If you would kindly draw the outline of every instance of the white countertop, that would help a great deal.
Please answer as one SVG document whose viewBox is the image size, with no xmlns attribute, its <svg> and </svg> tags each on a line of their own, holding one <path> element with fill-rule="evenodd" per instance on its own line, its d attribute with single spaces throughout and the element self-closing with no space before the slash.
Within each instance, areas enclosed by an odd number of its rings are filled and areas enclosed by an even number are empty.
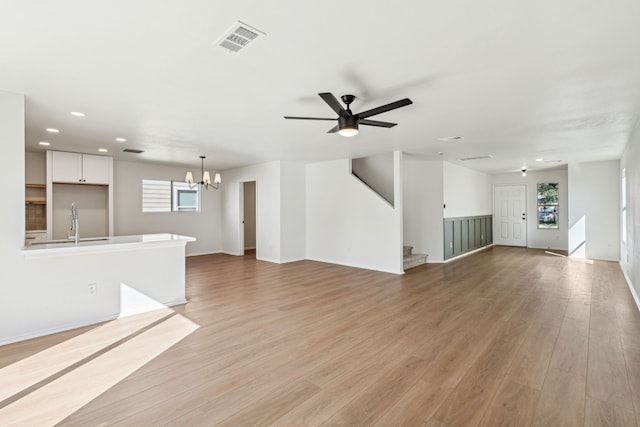
<svg viewBox="0 0 640 427">
<path fill-rule="evenodd" d="M 63 240 L 43 241 L 23 247 L 23 254 L 30 257 L 35 256 L 62 255 L 83 252 L 92 252 L 118 250 L 149 245 L 169 244 L 174 245 L 185 245 L 186 243 L 197 241 L 194 237 L 165 233 L 157 234 L 132 235 L 128 236 L 113 236 L 101 238 L 91 238 L 81 239 L 78 244 L 72 241 Z"/>
</svg>

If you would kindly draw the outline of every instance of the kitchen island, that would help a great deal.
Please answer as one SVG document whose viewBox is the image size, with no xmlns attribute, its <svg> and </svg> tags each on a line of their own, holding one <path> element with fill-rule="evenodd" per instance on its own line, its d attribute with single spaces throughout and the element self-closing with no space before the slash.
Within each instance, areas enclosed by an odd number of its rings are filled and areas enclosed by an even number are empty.
<svg viewBox="0 0 640 427">
<path fill-rule="evenodd" d="M 23 253 L 25 257 L 64 256 L 81 253 L 93 253 L 97 252 L 127 250 L 134 248 L 148 248 L 157 247 L 161 245 L 176 246 L 180 246 L 184 247 L 188 242 L 194 242 L 196 239 L 192 237 L 165 233 L 159 233 L 157 234 L 151 234 L 122 236 L 100 237 L 80 238 L 78 244 L 69 239 L 64 239 L 34 242 L 23 249 Z"/>
<path fill-rule="evenodd" d="M 77 243 L 65 240 L 44 242 L 27 246 L 22 249 L 23 272 L 24 276 L 6 284 L 21 289 L 16 295 L 28 295 L 29 299 L 19 298 L 5 303 L 5 316 L 14 320 L 11 335 L 0 334 L 0 345 L 61 331 L 111 320 L 124 316 L 186 303 L 186 270 L 185 266 L 186 244 L 196 240 L 192 237 L 164 233 L 102 238 L 82 239 Z"/>
</svg>

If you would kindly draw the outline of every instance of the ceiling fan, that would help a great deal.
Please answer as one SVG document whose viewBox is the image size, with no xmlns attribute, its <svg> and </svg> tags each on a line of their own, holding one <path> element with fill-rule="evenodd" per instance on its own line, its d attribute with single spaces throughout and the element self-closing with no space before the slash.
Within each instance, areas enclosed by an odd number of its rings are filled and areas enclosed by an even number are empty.
<svg viewBox="0 0 640 427">
<path fill-rule="evenodd" d="M 366 119 L 369 117 L 412 104 L 411 100 L 407 98 L 387 104 L 362 112 L 355 114 L 350 110 L 350 104 L 357 98 L 353 95 L 343 95 L 341 98 L 346 106 L 345 110 L 332 93 L 319 93 L 318 95 L 338 114 L 338 118 L 326 118 L 304 117 L 284 116 L 285 119 L 320 120 L 338 120 L 338 124 L 326 133 L 333 133 L 338 132 L 340 135 L 348 137 L 358 134 L 358 129 L 359 125 L 365 125 L 390 128 L 398 124 L 392 123 Z"/>
</svg>

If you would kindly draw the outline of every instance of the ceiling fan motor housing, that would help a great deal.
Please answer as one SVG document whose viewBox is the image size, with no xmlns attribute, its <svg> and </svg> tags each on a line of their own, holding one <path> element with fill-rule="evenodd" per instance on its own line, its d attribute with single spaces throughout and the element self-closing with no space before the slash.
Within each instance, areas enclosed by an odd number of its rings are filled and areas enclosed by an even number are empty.
<svg viewBox="0 0 640 427">
<path fill-rule="evenodd" d="M 346 117 L 342 116 L 338 118 L 339 129 L 358 129 L 358 120 L 357 116 L 352 116 L 351 116 Z"/>
</svg>

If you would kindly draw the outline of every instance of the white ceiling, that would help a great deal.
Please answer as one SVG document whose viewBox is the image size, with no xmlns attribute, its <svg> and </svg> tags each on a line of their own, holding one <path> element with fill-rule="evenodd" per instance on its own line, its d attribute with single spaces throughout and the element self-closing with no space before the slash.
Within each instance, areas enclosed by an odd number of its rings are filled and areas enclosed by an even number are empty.
<svg viewBox="0 0 640 427">
<path fill-rule="evenodd" d="M 207 168 L 224 169 L 278 159 L 305 162 L 399 151 L 426 158 L 439 158 L 491 173 L 554 167 L 571 162 L 619 158 L 640 113 L 640 2 L 636 0 L 574 0 L 521 2 L 510 0 L 423 1 L 276 1 L 236 0 L 227 3 L 208 0 L 19 1 L 2 0 L 0 19 L 0 89 L 26 94 L 26 149 L 41 150 L 38 141 L 50 141 L 52 149 L 97 153 L 101 146 L 117 159 L 195 165 L 204 153 Z M 354 113 L 406 97 L 413 99 L 412 105 L 371 118 L 399 124 L 391 129 L 363 126 L 359 135 L 350 139 L 327 133 L 333 122 L 284 120 L 282 115 L 332 117 L 336 115 L 316 93 L 355 94 Z M 268 34 L 241 53 L 233 54 L 214 43 L 238 19 Z M 458 158 L 492 154 L 493 159 L 458 162 Z M 122 153 L 123 147 L 146 150 L 140 155 Z M 460 141 L 440 141 L 446 136 L 464 136 Z M 46 133 L 47 126 L 61 129 L 58 135 Z M 84 119 L 71 116 L 70 111 L 85 112 Z M 115 137 L 126 137 L 127 143 L 114 142 Z"/>
</svg>

